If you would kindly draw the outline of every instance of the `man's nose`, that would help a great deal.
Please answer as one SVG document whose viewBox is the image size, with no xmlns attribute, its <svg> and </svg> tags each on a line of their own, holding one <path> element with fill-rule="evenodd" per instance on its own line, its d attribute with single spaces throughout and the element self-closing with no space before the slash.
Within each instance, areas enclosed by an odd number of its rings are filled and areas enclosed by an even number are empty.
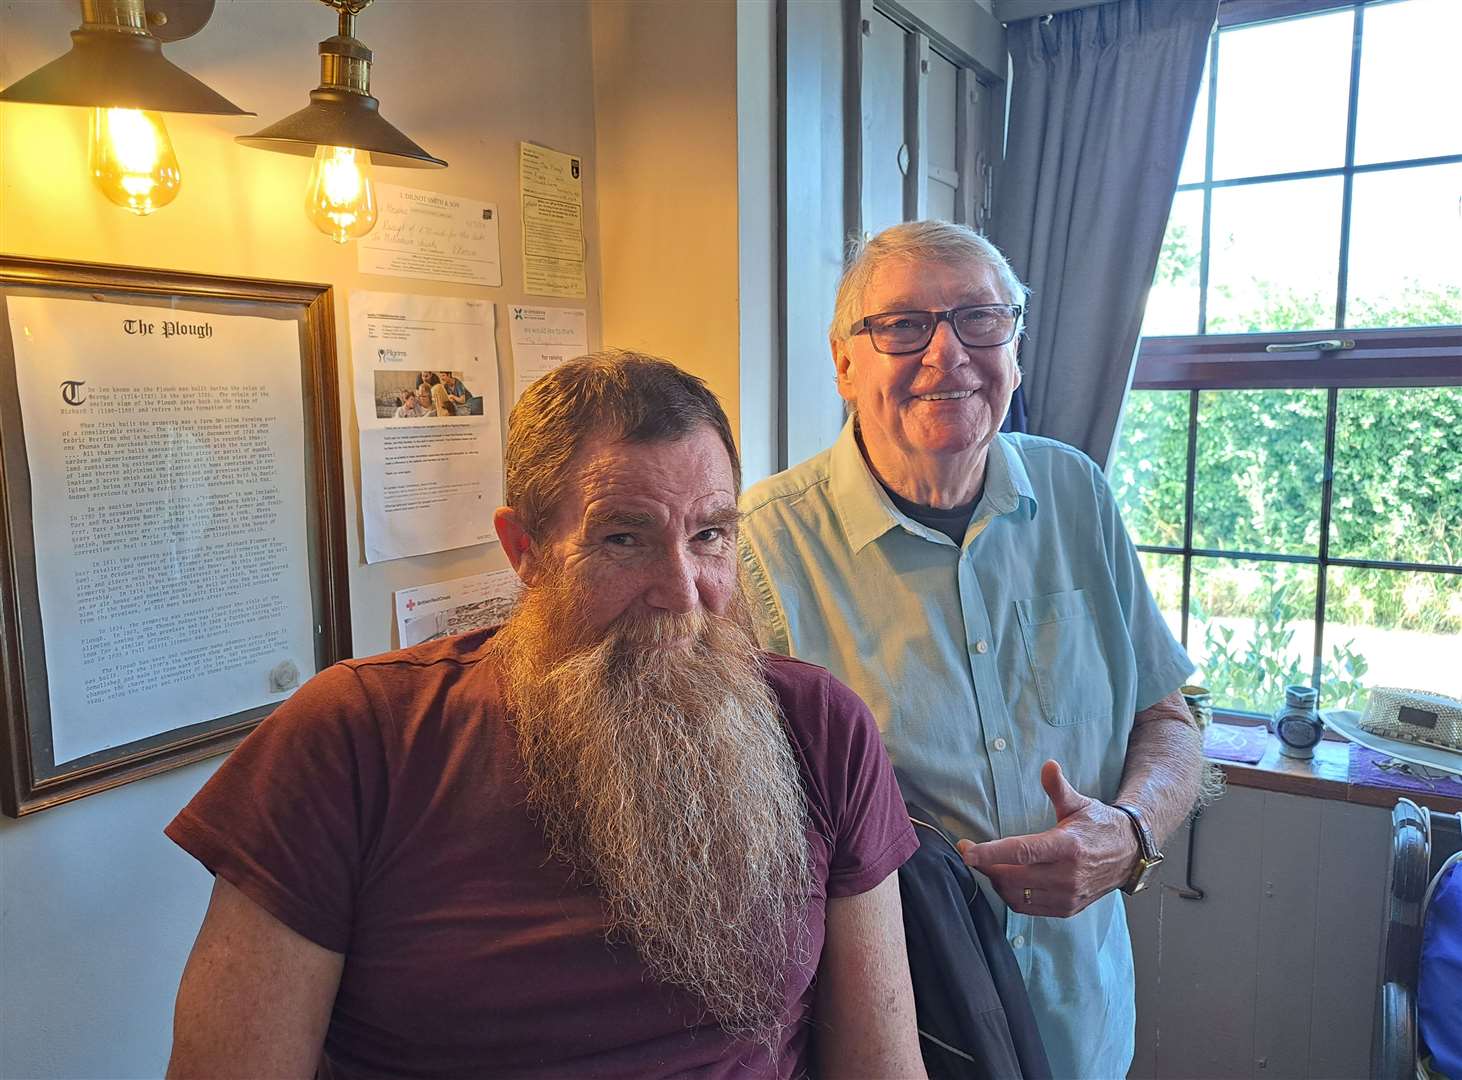
<svg viewBox="0 0 1462 1080">
<path fill-rule="evenodd" d="M 677 546 L 669 551 L 653 570 L 654 579 L 646 595 L 646 603 L 653 608 L 677 614 L 685 614 L 695 610 L 699 602 L 696 567 L 688 552 Z"/>
<path fill-rule="evenodd" d="M 942 370 L 951 370 L 969 361 L 969 351 L 959 339 L 950 320 L 942 318 L 936 325 L 929 344 L 922 359 L 923 364 Z"/>
</svg>

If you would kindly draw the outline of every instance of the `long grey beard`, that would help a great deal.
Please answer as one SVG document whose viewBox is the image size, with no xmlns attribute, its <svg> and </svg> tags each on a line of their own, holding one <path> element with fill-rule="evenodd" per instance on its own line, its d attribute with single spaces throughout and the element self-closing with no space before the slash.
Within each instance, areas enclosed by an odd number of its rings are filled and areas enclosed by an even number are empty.
<svg viewBox="0 0 1462 1080">
<path fill-rule="evenodd" d="M 505 677 L 532 809 L 540 816 L 551 850 L 601 891 L 611 935 L 631 942 L 655 979 L 694 992 L 724 1030 L 775 1049 L 785 1015 L 787 975 L 794 960 L 806 961 L 805 908 L 810 889 L 805 792 L 774 694 L 764 678 L 754 643 L 739 621 L 709 615 L 619 620 L 602 641 L 562 652 L 543 640 L 565 624 L 563 594 L 530 596 L 501 634 Z M 657 643 L 688 639 L 694 644 L 657 647 Z"/>
</svg>

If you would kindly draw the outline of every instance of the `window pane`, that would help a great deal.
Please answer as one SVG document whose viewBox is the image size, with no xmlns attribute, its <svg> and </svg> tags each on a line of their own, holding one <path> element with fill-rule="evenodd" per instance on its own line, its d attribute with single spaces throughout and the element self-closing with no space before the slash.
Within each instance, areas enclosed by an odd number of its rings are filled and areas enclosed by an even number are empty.
<svg viewBox="0 0 1462 1080">
<path fill-rule="evenodd" d="M 1178 182 L 1182 184 L 1202 182 L 1205 178 L 1205 166 L 1212 48 L 1209 42 L 1200 85 Z"/>
<path fill-rule="evenodd" d="M 1314 566 L 1194 557 L 1188 650 L 1200 670 L 1194 680 L 1213 691 L 1215 707 L 1270 713 L 1282 702 L 1284 686 L 1291 683 L 1310 684 L 1314 639 L 1315 570 Z"/>
<path fill-rule="evenodd" d="M 906 142 L 904 103 L 906 52 L 906 34 L 902 27 L 879 13 L 868 21 L 868 32 L 863 41 L 863 100 L 869 104 L 863 114 L 864 159 L 862 177 L 864 206 L 868 218 L 864 227 L 874 232 L 904 220 L 904 175 L 898 163 L 900 149 Z"/>
<path fill-rule="evenodd" d="M 1182 641 L 1182 566 L 1183 560 L 1181 556 L 1148 552 L 1138 552 L 1148 586 L 1167 625 L 1175 640 Z"/>
<path fill-rule="evenodd" d="M 1462 697 L 1462 665 L 1458 661 L 1458 641 L 1462 631 L 1462 576 L 1456 575 L 1331 567 L 1328 572 L 1321 696 L 1326 707 L 1361 709 L 1365 700 L 1364 688 L 1387 686 L 1436 691 Z"/>
<path fill-rule="evenodd" d="M 1208 333 L 1232 333 L 1330 328 L 1334 327 L 1343 181 L 1338 177 L 1278 182 L 1217 189 L 1213 192 L 1207 326 Z"/>
<path fill-rule="evenodd" d="M 1462 565 L 1462 414 L 1462 387 L 1339 390 L 1330 543 L 1331 557 L 1388 561 Z"/>
<path fill-rule="evenodd" d="M 1462 5 L 1453 0 L 1408 0 L 1404 2 L 1370 7 L 1365 11 L 1357 113 L 1356 162 L 1366 163 L 1462 153 L 1462 125 L 1457 122 L 1456 104 L 1462 101 L 1462 67 L 1457 60 L 1457 45 L 1462 39 Z"/>
<path fill-rule="evenodd" d="M 1220 33 L 1213 178 L 1223 179 L 1337 167 L 1344 165 L 1354 15 L 1351 9 L 1321 15 L 1228 30 Z"/>
<path fill-rule="evenodd" d="M 926 145 L 930 169 L 926 185 L 928 203 L 927 218 L 949 221 L 955 221 L 956 187 L 960 164 L 956 151 L 958 139 L 958 78 L 956 65 L 932 51 L 928 58 Z M 936 168 L 946 179 L 936 178 Z"/>
<path fill-rule="evenodd" d="M 1199 548 L 1318 556 L 1326 405 L 1325 390 L 1207 390 L 1200 393 L 1194 507 L 1194 546 Z"/>
<path fill-rule="evenodd" d="M 1148 296 L 1142 328 L 1143 336 L 1198 334 L 1203 198 L 1201 190 L 1175 194 L 1153 283 Z"/>
<path fill-rule="evenodd" d="M 1128 394 L 1119 444 L 1108 476 L 1130 535 L 1139 544 L 1175 547 L 1183 544 L 1189 403 L 1189 391 L 1133 391 Z"/>
<path fill-rule="evenodd" d="M 1462 164 L 1447 165 L 1357 174 L 1354 178 L 1346 324 L 1351 327 L 1415 326 L 1462 323 Z M 1462 121 L 1453 117 L 1453 125 L 1462 133 Z"/>
</svg>

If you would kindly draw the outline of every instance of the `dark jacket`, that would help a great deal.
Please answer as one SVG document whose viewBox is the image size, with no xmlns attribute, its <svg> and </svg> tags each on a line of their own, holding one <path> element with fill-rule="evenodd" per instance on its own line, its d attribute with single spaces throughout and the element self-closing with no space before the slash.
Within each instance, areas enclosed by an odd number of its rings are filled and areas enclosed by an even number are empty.
<svg viewBox="0 0 1462 1080">
<path fill-rule="evenodd" d="M 1011 1078 L 1015 1080 L 1050 1080 L 1051 1072 L 1018 965 L 1000 923 L 975 878 L 933 816 L 910 804 L 907 808 L 920 840 L 920 849 L 898 870 L 903 916 L 922 1053 L 931 1080 L 947 1078 Z"/>
</svg>

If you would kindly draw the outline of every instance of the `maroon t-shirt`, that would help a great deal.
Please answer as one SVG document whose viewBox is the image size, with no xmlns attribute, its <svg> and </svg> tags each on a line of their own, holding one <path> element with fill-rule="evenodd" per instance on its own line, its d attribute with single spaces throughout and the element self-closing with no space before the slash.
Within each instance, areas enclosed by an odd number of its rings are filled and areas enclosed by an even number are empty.
<svg viewBox="0 0 1462 1080">
<path fill-rule="evenodd" d="M 601 899 L 547 852 L 540 828 L 527 814 L 514 733 L 502 719 L 497 678 L 484 656 L 487 634 L 477 633 L 336 666 L 311 679 L 247 738 L 166 830 L 169 837 L 292 929 L 347 958 L 325 1041 L 324 1077 L 772 1075 L 767 1054 L 724 1034 L 689 993 L 651 980 L 632 946 L 606 942 Z M 781 704 L 807 793 L 813 890 L 806 914 L 811 958 L 790 972 L 787 1030 L 775 1072 L 790 1077 L 808 1068 L 813 981 L 823 944 L 825 899 L 867 892 L 898 868 L 917 846 L 877 729 L 863 702 L 820 667 L 768 655 L 765 668 Z"/>
</svg>

